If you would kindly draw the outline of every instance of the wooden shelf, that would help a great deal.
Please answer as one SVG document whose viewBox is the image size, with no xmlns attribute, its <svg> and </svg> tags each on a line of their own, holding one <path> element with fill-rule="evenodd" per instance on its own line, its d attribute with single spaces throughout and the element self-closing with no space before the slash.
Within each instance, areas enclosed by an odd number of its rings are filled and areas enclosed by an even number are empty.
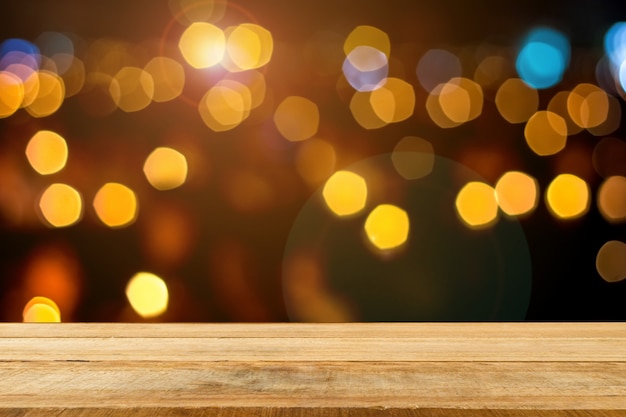
<svg viewBox="0 0 626 417">
<path fill-rule="evenodd" d="M 626 416 L 626 323 L 438 323 L 264 324 L 33 324 L 0 324 L 0 415 L 59 416 L 285 416 L 456 416 L 460 417 L 569 416 Z"/>
</svg>

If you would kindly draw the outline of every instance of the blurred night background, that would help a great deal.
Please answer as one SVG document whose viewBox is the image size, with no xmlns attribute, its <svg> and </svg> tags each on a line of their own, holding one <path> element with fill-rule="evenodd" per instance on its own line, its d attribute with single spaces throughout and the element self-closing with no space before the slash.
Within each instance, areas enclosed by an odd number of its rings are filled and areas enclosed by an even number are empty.
<svg viewBox="0 0 626 417">
<path fill-rule="evenodd" d="M 40 0 L 2 2 L 0 14 L 0 321 L 204 322 L 365 321 L 626 320 L 626 45 L 626 8 L 613 1 L 433 1 L 142 0 L 97 2 Z"/>
</svg>

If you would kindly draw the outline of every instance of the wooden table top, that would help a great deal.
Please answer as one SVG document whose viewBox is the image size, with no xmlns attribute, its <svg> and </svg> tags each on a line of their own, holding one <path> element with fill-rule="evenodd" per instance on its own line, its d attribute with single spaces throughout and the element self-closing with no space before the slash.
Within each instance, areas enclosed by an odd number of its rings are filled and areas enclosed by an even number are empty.
<svg viewBox="0 0 626 417">
<path fill-rule="evenodd" d="M 37 324 L 0 323 L 0 416 L 183 416 L 368 416 L 456 416 L 460 417 L 569 416 L 626 416 L 626 323 L 406 323 L 294 324 Z"/>
</svg>

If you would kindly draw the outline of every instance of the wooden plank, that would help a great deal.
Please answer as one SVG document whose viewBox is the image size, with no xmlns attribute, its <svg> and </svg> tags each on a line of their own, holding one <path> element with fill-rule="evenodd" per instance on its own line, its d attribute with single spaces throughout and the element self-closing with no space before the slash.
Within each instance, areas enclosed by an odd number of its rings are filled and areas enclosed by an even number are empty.
<svg viewBox="0 0 626 417">
<path fill-rule="evenodd" d="M 50 325 L 0 324 L 0 416 L 43 415 L 76 416 L 156 415 L 247 416 L 454 416 L 463 417 L 496 416 L 510 417 L 525 416 L 626 416 L 626 323 L 465 323 L 285 324 L 182 324 L 154 325 L 122 324 L 72 324 Z"/>
</svg>

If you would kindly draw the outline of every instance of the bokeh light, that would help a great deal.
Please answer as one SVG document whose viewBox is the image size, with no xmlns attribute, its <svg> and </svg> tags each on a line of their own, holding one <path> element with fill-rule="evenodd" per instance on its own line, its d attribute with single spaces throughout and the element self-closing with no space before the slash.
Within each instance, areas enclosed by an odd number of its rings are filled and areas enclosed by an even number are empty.
<svg viewBox="0 0 626 417">
<path fill-rule="evenodd" d="M 372 91 L 382 86 L 384 83 L 388 74 L 388 58 L 384 53 L 370 46 L 358 46 L 349 53 L 345 59 L 342 67 L 343 75 L 351 86 L 358 91 Z"/>
<path fill-rule="evenodd" d="M 458 57 L 449 51 L 441 49 L 431 49 L 424 54 L 419 61 L 417 67 L 417 74 L 418 80 L 421 85 L 426 91 L 431 92 L 440 84 L 444 84 L 455 78 L 461 77 L 462 73 L 462 69 L 460 61 Z"/>
<path fill-rule="evenodd" d="M 28 308 L 23 315 L 23 323 L 60 323 L 61 319 L 60 314 L 53 307 L 46 303 L 35 303 Z"/>
<path fill-rule="evenodd" d="M 206 93 L 201 100 L 198 108 L 202 119 L 207 126 L 214 131 L 218 132 L 230 130 L 240 125 L 249 115 L 252 104 L 252 97 L 250 91 L 247 86 L 238 82 L 231 80 L 221 80 Z"/>
<path fill-rule="evenodd" d="M 326 182 L 322 192 L 323 198 L 328 208 L 335 214 L 339 216 L 347 216 L 355 214 L 359 212 L 365 207 L 367 199 L 367 185 L 365 180 L 359 175 L 353 172 L 344 170 L 335 172 Z"/>
<path fill-rule="evenodd" d="M 64 73 L 58 74 L 62 77 L 65 88 L 65 98 L 73 97 L 81 91 L 86 81 L 86 75 L 85 66 L 82 60 L 74 56 L 58 54 L 59 60 L 69 61 L 68 68 Z"/>
<path fill-rule="evenodd" d="M 313 138 L 302 143 L 296 154 L 295 163 L 296 169 L 305 182 L 312 186 L 316 186 L 328 178 L 335 170 L 337 156 L 334 148 L 332 144 L 322 139 Z"/>
<path fill-rule="evenodd" d="M 605 121 L 596 126 L 586 129 L 595 136 L 606 136 L 615 132 L 620 127 L 622 118 L 622 111 L 620 101 L 611 95 L 606 94 L 606 98 L 608 99 L 608 109 Z M 590 112 L 596 113 L 596 109 Z M 587 99 L 587 104 L 590 104 Z"/>
<path fill-rule="evenodd" d="M 380 29 L 372 26 L 362 25 L 354 28 L 344 41 L 343 50 L 346 56 L 349 56 L 352 51 L 361 46 L 366 46 L 377 50 L 383 53 L 387 58 L 390 55 L 391 45 L 388 34 Z"/>
<path fill-rule="evenodd" d="M 0 71 L 0 118 L 5 118 L 12 115 L 21 107 L 24 96 L 24 86 L 21 79 L 12 73 L 4 71 Z"/>
<path fill-rule="evenodd" d="M 144 68 L 145 72 L 152 78 L 154 87 L 152 98 L 155 102 L 164 102 L 172 100 L 181 95 L 185 84 L 185 75 L 183 67 L 176 61 L 167 57 L 155 57 L 149 61 Z"/>
<path fill-rule="evenodd" d="M 71 226 L 81 219 L 83 211 L 83 205 L 82 198 L 79 192 L 71 186 L 60 183 L 54 183 L 45 189 L 39 200 L 39 208 L 44 219 L 52 226 L 57 228 Z"/>
<path fill-rule="evenodd" d="M 611 283 L 621 281 L 626 279 L 626 243 L 619 241 L 613 240 L 605 243 L 599 250 L 596 257 L 596 268 L 599 275 L 606 281 Z"/>
<path fill-rule="evenodd" d="M 93 206 L 98 217 L 105 225 L 114 228 L 127 226 L 133 223 L 137 217 L 138 207 L 138 203 L 135 193 L 129 188 L 124 185 L 117 183 L 107 183 L 99 189 L 94 198 L 93 202 Z"/>
<path fill-rule="evenodd" d="M 475 119 L 482 113 L 483 101 L 483 95 L 481 87 L 476 83 L 468 79 L 459 77 L 452 79 L 443 85 L 440 91 L 438 89 L 438 98 L 441 109 L 447 118 L 455 124 L 461 124 Z"/>
<path fill-rule="evenodd" d="M 568 39 L 560 32 L 550 28 L 542 27 L 532 30 L 525 38 L 516 60 L 516 68 L 520 78 L 535 88 L 540 89 L 551 87 L 559 83 L 563 76 L 564 71 L 569 66 L 570 52 L 570 47 Z"/>
<path fill-rule="evenodd" d="M 603 217 L 608 221 L 612 223 L 618 223 L 626 221 L 626 177 L 622 176 L 612 176 L 607 178 L 600 186 L 597 197 L 598 208 Z"/>
<path fill-rule="evenodd" d="M 474 181 L 466 184 L 459 192 L 456 198 L 455 203 L 456 210 L 459 217 L 465 224 L 471 228 L 477 229 L 487 227 L 493 225 L 498 217 L 498 204 L 495 189 L 484 182 Z"/>
<path fill-rule="evenodd" d="M 599 141 L 594 148 L 592 158 L 593 167 L 600 176 L 604 178 L 616 175 L 626 176 L 626 142 L 622 139 L 614 137 L 607 137 Z"/>
<path fill-rule="evenodd" d="M 566 124 L 567 128 L 567 135 L 572 136 L 581 132 L 583 128 L 576 124 L 572 119 L 569 114 L 568 105 L 568 99 L 570 95 L 570 91 L 560 91 L 552 97 L 548 105 L 547 110 L 563 118 Z"/>
<path fill-rule="evenodd" d="M 527 144 L 537 155 L 544 156 L 556 154 L 565 147 L 567 139 L 567 126 L 565 120 L 557 114 L 547 111 L 537 111 L 528 121 L 524 130 L 524 134 Z"/>
<path fill-rule="evenodd" d="M 369 130 L 376 129 L 386 126 L 388 123 L 381 119 L 374 110 L 371 100 L 371 96 L 372 92 L 364 92 L 356 91 L 353 95 L 350 101 L 350 110 L 356 122 L 362 127 Z M 389 98 L 389 94 L 387 94 L 387 98 Z"/>
<path fill-rule="evenodd" d="M 372 109 L 378 118 L 385 123 L 395 123 L 403 121 L 407 119 L 413 115 L 415 104 L 415 94 L 412 86 L 408 83 L 402 80 L 395 78 L 387 78 L 383 85 L 370 93 L 369 99 Z"/>
<path fill-rule="evenodd" d="M 205 22 L 194 22 L 183 32 L 178 45 L 181 53 L 186 62 L 194 68 L 198 69 L 211 67 L 221 62 L 224 56 L 226 48 L 226 40 L 224 32 L 216 26 Z"/>
<path fill-rule="evenodd" d="M 126 296 L 133 310 L 143 318 L 151 318 L 156 317 L 164 313 L 168 309 L 169 295 L 167 286 L 163 279 L 154 274 L 147 272 L 139 272 L 132 277 L 128 283 L 125 290 Z"/>
<path fill-rule="evenodd" d="M 512 76 L 514 72 L 512 65 L 507 59 L 501 56 L 491 55 L 486 57 L 479 63 L 474 72 L 474 81 L 480 85 L 483 89 L 496 90 L 501 84 Z"/>
<path fill-rule="evenodd" d="M 152 101 L 154 95 L 155 87 L 152 76 L 146 71 L 140 68 L 134 67 L 123 67 L 112 79 L 109 90 L 115 104 L 122 110 L 126 112 L 135 112 L 146 108 Z"/>
<path fill-rule="evenodd" d="M 570 93 L 567 100 L 567 107 L 570 118 L 581 128 L 591 128 L 596 127 L 604 123 L 608 117 L 609 107 L 608 95 L 600 88 L 591 84 L 583 83 L 577 85 Z"/>
<path fill-rule="evenodd" d="M 188 166 L 185 156 L 181 153 L 171 148 L 165 147 L 158 147 L 147 157 L 143 167 L 143 171 L 149 183 L 155 188 L 159 190 L 168 190 L 176 188 L 184 184 L 187 177 Z"/>
<path fill-rule="evenodd" d="M 364 225 L 364 229 L 369 242 L 378 249 L 383 250 L 388 250 L 396 248 L 402 245 L 407 241 L 409 234 L 410 222 L 406 211 L 394 205 L 388 204 L 381 204 L 374 208 L 367 217 Z"/>
<path fill-rule="evenodd" d="M 440 96 L 447 84 L 438 84 L 429 94 L 426 101 L 426 106 L 427 112 L 430 118 L 438 127 L 447 129 L 448 128 L 452 128 L 460 126 L 463 123 L 452 121 L 446 114 L 443 109 L 441 99 L 440 101 Z"/>
<path fill-rule="evenodd" d="M 38 70 L 41 60 L 41 53 L 38 47 L 31 42 L 24 39 L 16 38 L 11 38 L 3 41 L 0 45 L 0 71 L 14 64 L 23 64 L 28 66 L 35 71 Z"/>
<path fill-rule="evenodd" d="M 421 178 L 431 173 L 434 165 L 435 158 L 433 145 L 428 141 L 418 137 L 408 136 L 401 139 L 394 148 L 391 158 L 395 169 L 402 177 L 408 180 L 413 180 Z"/>
<path fill-rule="evenodd" d="M 63 79 L 56 74 L 49 71 L 42 70 L 37 73 L 39 87 L 37 91 L 37 94 L 26 108 L 27 112 L 34 117 L 46 117 L 56 112 L 61 106 L 65 98 L 65 88 Z"/>
<path fill-rule="evenodd" d="M 527 121 L 537 111 L 539 103 L 539 95 L 536 89 L 530 86 L 522 80 L 517 78 L 512 78 L 505 81 L 497 91 L 495 100 L 498 110 L 504 119 L 510 123 L 522 123 Z"/>
<path fill-rule="evenodd" d="M 224 64 L 229 71 L 245 71 L 263 67 L 270 61 L 274 47 L 272 35 L 268 30 L 258 25 L 250 23 L 243 23 L 227 31 L 228 36 L 225 45 L 225 49 L 228 59 Z"/>
<path fill-rule="evenodd" d="M 626 22 L 616 22 L 606 31 L 604 38 L 604 46 L 605 52 L 615 67 L 620 67 L 625 60 L 626 62 Z"/>
<path fill-rule="evenodd" d="M 35 296 L 28 301 L 24 308 L 22 313 L 24 322 L 61 322 L 61 313 L 59 308 L 53 300 L 47 297 L 39 296 Z M 39 307 L 31 311 L 32 307 L 36 305 L 44 305 L 51 308 L 55 314 L 53 314 L 47 309 Z"/>
<path fill-rule="evenodd" d="M 303 97 L 295 96 L 289 96 L 282 101 L 277 107 L 274 114 L 274 122 L 278 130 L 284 138 L 290 141 L 302 141 L 310 138 L 317 133 L 320 119 L 320 115 L 317 105 L 310 100 Z"/>
<path fill-rule="evenodd" d="M 26 148 L 26 155 L 30 164 L 35 171 L 42 175 L 46 175 L 53 174 L 60 171 L 65 167 L 68 157 L 68 147 L 64 138 L 54 132 L 46 130 L 42 130 L 33 135 L 29 141 Z"/>
<path fill-rule="evenodd" d="M 495 191 L 498 204 L 504 213 L 510 216 L 518 216 L 526 214 L 532 211 L 536 208 L 538 201 L 538 187 L 536 179 L 525 173 L 517 171 L 509 171 L 502 175 L 498 180 L 495 186 Z"/>
<path fill-rule="evenodd" d="M 560 174 L 549 185 L 546 192 L 546 203 L 551 212 L 558 218 L 563 219 L 572 219 L 577 218 L 583 215 L 588 211 L 590 204 L 590 193 L 588 184 L 583 179 L 571 174 Z"/>
</svg>

